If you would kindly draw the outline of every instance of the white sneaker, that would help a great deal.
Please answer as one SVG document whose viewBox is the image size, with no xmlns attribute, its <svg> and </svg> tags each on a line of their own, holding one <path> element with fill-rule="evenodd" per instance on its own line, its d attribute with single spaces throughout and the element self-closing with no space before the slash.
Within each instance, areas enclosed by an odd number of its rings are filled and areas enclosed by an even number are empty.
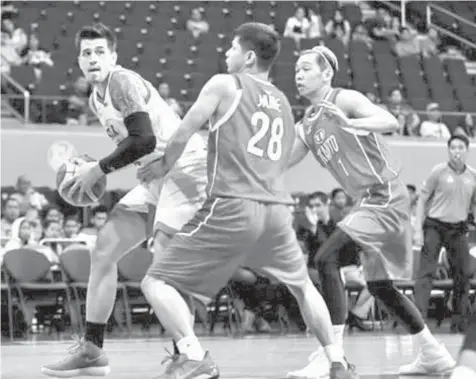
<svg viewBox="0 0 476 379">
<path fill-rule="evenodd" d="M 421 349 L 415 361 L 409 364 L 404 365 L 400 367 L 399 372 L 400 375 L 430 375 L 450 373 L 456 365 L 455 361 L 444 345 L 441 344 L 439 347 L 426 349 Z"/>
<path fill-rule="evenodd" d="M 318 350 L 310 355 L 308 359 L 309 362 L 307 366 L 302 369 L 290 372 L 287 374 L 287 378 L 298 379 L 320 379 L 328 377 L 330 374 L 330 364 L 328 359 L 325 353 L 323 348 L 319 348 Z"/>
<path fill-rule="evenodd" d="M 470 368 L 463 366 L 459 366 L 454 369 L 450 379 L 476 379 L 476 372 Z"/>
</svg>

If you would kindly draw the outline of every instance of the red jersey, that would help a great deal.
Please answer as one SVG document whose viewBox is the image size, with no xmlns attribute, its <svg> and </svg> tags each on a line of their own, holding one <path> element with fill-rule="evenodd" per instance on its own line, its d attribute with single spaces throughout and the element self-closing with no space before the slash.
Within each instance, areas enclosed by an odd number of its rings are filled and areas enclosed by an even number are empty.
<svg viewBox="0 0 476 379">
<path fill-rule="evenodd" d="M 321 165 L 327 169 L 349 195 L 360 198 L 373 187 L 382 185 L 398 177 L 400 170 L 400 164 L 390 153 L 388 146 L 383 137 L 379 134 L 343 127 L 323 109 L 311 105 L 307 110 L 298 129 L 300 137 L 310 149 Z M 327 96 L 328 101 L 334 103 L 340 89 L 332 89 Z"/>
<path fill-rule="evenodd" d="M 221 119 L 210 125 L 210 130 L 208 148 L 208 181 L 207 194 L 211 196 L 244 198 L 269 203 L 289 203 L 293 201 L 285 188 L 284 181 L 284 174 L 287 169 L 296 136 L 291 106 L 282 92 L 269 82 L 257 78 L 249 74 L 235 74 L 233 76 L 237 84 L 237 95 L 230 109 Z"/>
</svg>

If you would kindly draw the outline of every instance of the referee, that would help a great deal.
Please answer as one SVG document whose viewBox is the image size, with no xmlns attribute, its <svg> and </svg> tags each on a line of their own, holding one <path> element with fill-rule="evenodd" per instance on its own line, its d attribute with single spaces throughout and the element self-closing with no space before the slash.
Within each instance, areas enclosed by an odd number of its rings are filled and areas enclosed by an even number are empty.
<svg viewBox="0 0 476 379">
<path fill-rule="evenodd" d="M 427 316 L 429 300 L 432 287 L 432 278 L 437 268 L 439 255 L 441 248 L 445 247 L 450 265 L 453 282 L 453 316 L 451 326 L 453 332 L 464 331 L 467 323 L 467 315 L 470 273 L 469 268 L 470 255 L 467 237 L 468 227 L 468 215 L 471 210 L 476 211 L 476 170 L 466 165 L 466 161 L 469 145 L 469 139 L 463 135 L 453 135 L 448 142 L 448 149 L 449 161 L 435 166 L 422 188 L 416 212 L 415 234 L 416 240 L 423 242 L 420 259 L 420 265 L 415 285 L 415 301 L 423 316 Z"/>
</svg>

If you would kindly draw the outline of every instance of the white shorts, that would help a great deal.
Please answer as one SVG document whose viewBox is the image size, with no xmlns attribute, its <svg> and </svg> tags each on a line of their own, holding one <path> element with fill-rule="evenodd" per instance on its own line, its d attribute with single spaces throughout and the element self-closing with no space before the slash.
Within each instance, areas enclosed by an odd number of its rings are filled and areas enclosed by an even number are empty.
<svg viewBox="0 0 476 379">
<path fill-rule="evenodd" d="M 140 184 L 127 193 L 120 201 L 119 203 L 127 209 L 135 212 L 144 213 L 148 213 L 150 205 L 156 206 L 156 211 L 154 219 L 154 231 L 160 230 L 168 234 L 173 234 L 182 228 L 185 223 L 189 221 L 202 205 L 206 197 L 207 176 L 206 159 L 206 150 L 202 151 L 194 151 L 184 154 L 178 161 L 172 170 L 162 179 L 151 182 L 148 186 Z"/>
</svg>

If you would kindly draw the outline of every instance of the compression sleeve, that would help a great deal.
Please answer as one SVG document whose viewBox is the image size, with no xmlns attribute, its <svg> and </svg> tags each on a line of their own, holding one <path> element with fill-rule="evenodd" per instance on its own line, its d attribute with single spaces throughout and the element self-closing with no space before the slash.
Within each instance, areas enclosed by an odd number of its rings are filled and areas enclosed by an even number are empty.
<svg viewBox="0 0 476 379">
<path fill-rule="evenodd" d="M 99 161 L 99 165 L 102 171 L 107 174 L 113 171 L 124 167 L 130 164 L 148 154 L 152 153 L 156 145 L 156 138 L 153 131 L 149 115 L 147 112 L 136 112 L 123 119 L 128 131 L 128 137 L 121 142 L 112 153 Z"/>
</svg>

